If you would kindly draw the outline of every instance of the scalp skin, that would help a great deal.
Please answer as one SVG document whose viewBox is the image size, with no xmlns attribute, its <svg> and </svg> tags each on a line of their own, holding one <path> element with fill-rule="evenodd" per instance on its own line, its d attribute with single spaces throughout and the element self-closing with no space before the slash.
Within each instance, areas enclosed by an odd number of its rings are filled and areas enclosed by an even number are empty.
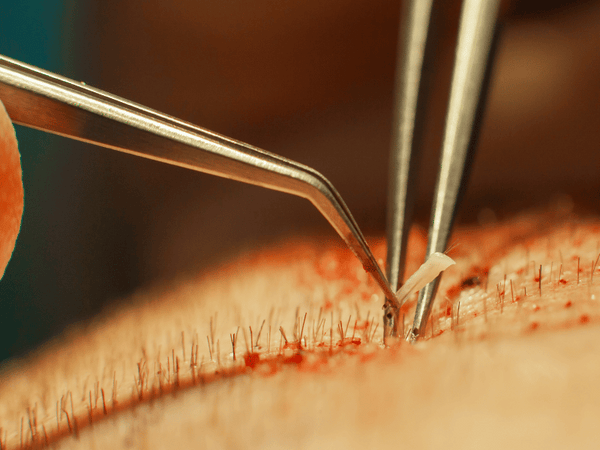
<svg viewBox="0 0 600 450">
<path fill-rule="evenodd" d="M 458 230 L 454 238 L 457 247 L 449 253 L 457 263 L 445 272 L 425 340 L 415 347 L 402 342 L 386 350 L 381 345 L 381 329 L 367 323 L 380 320 L 382 297 L 350 252 L 335 240 L 300 238 L 246 254 L 201 277 L 137 294 L 126 307 L 107 313 L 92 323 L 72 330 L 27 359 L 4 367 L 0 389 L 0 424 L 6 432 L 2 445 L 19 448 L 21 417 L 25 417 L 24 443 L 44 444 L 46 439 L 58 448 L 264 448 L 268 447 L 329 448 L 405 445 L 417 448 L 511 448 L 589 446 L 598 438 L 595 423 L 600 411 L 600 391 L 597 387 L 600 365 L 593 356 L 600 348 L 600 268 L 592 265 L 598 256 L 600 220 L 572 217 L 563 206 L 548 211 L 519 216 L 509 221 Z M 415 228 L 411 236 L 408 271 L 414 271 L 424 257 L 425 233 Z M 382 257 L 386 245 L 382 240 L 371 240 L 377 257 Z M 413 317 L 415 298 L 405 308 L 406 317 Z M 234 361 L 231 344 L 234 335 L 238 337 Z M 256 333 L 265 319 L 262 338 Z M 32 432 L 27 420 L 37 423 Z"/>
</svg>

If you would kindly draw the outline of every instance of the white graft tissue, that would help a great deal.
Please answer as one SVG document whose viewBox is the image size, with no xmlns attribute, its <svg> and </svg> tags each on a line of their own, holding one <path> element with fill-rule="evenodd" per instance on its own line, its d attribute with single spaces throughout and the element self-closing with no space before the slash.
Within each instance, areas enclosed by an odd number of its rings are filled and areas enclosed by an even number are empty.
<svg viewBox="0 0 600 450">
<path fill-rule="evenodd" d="M 421 289 L 436 278 L 440 273 L 456 263 L 453 259 L 442 253 L 437 252 L 432 254 L 406 282 L 397 292 L 396 296 L 401 306 L 414 292 L 415 292 Z"/>
</svg>

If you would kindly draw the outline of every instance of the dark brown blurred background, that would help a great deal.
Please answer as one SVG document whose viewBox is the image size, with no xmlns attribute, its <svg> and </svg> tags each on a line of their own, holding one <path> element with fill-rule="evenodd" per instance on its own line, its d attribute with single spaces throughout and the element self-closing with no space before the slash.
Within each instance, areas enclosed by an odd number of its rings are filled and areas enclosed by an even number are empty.
<svg viewBox="0 0 600 450">
<path fill-rule="evenodd" d="M 62 3 L 59 58 L 63 74 L 201 126 L 312 166 L 333 181 L 365 233 L 384 232 L 391 113 L 400 5 L 397 0 L 331 0 L 327 2 L 266 0 L 176 1 L 109 0 L 80 3 L 68 0 Z M 27 193 L 26 217 L 14 260 L 1 284 L 3 302 L 14 301 L 16 314 L 1 317 L 16 330 L 5 335 L 5 357 L 23 350 L 73 321 L 95 314 L 104 304 L 143 286 L 192 274 L 246 248 L 290 234 L 323 233 L 335 238 L 327 223 L 308 202 L 282 194 L 52 137 L 52 176 L 44 176 L 45 184 L 26 178 L 35 172 L 35 136 L 22 146 Z M 503 27 L 480 144 L 460 220 L 475 221 L 493 213 L 500 217 L 551 201 L 555 197 L 568 193 L 582 209 L 600 211 L 600 1 L 517 0 L 503 3 Z M 460 2 L 447 1 L 442 6 L 444 44 L 438 53 L 426 154 L 423 159 L 417 214 L 422 224 L 427 221 L 435 178 Z M 26 304 L 27 314 L 19 309 L 20 302 Z"/>
</svg>

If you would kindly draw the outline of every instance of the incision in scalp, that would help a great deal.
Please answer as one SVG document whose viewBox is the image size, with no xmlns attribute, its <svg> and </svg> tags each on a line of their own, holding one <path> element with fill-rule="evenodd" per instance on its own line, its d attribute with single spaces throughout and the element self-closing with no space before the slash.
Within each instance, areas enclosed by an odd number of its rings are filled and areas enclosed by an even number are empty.
<svg viewBox="0 0 600 450">
<path fill-rule="evenodd" d="M 402 342 L 386 350 L 382 345 L 382 295 L 355 257 L 339 241 L 324 239 L 287 241 L 247 255 L 189 282 L 138 293 L 123 309 L 108 312 L 94 322 L 71 330 L 28 359 L 5 366 L 0 387 L 1 449 L 60 443 L 65 448 L 108 447 L 173 448 L 192 445 L 196 448 L 290 446 L 309 448 L 382 446 L 400 442 L 420 447 L 453 443 L 460 447 L 483 443 L 488 447 L 523 444 L 523 427 L 511 427 L 512 421 L 536 419 L 553 444 L 561 442 L 555 422 L 571 424 L 573 406 L 600 414 L 597 389 L 588 389 L 600 373 L 597 366 L 576 370 L 587 361 L 573 342 L 585 343 L 587 352 L 599 346 L 600 297 L 600 221 L 569 218 L 563 211 L 521 216 L 506 223 L 457 230 L 450 255 L 457 263 L 445 271 L 423 340 L 416 347 Z M 424 258 L 425 233 L 414 229 L 410 239 L 409 274 L 415 271 Z M 410 295 L 401 310 L 401 327 L 405 333 L 414 314 L 416 295 Z M 385 242 L 370 240 L 376 259 L 384 258 Z M 585 438 L 587 421 L 579 429 Z"/>
</svg>

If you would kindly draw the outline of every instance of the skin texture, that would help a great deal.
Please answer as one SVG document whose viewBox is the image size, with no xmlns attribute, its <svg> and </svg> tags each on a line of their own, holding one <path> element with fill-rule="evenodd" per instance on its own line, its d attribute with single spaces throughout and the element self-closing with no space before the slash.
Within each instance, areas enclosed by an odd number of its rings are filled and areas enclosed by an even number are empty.
<svg viewBox="0 0 600 450">
<path fill-rule="evenodd" d="M 18 149 L 15 131 L 3 105 L 0 100 L 0 278 L 2 278 L 13 251 L 19 231 L 23 212 L 23 200 L 24 196 L 21 172 L 20 155 Z"/>
<path fill-rule="evenodd" d="M 451 255 L 458 264 L 446 270 L 425 340 L 415 346 L 400 342 L 388 349 L 381 347 L 381 295 L 349 251 L 335 240 L 302 238 L 246 254 L 204 276 L 139 294 L 130 300 L 131 306 L 107 312 L 92 323 L 75 328 L 25 360 L 4 367 L 0 392 L 0 424 L 3 428 L 2 447 L 50 443 L 60 448 L 276 448 L 359 448 L 402 444 L 419 448 L 508 448 L 590 446 L 598 437 L 596 419 L 600 413 L 600 392 L 596 387 L 600 366 L 593 356 L 600 348 L 600 311 L 599 220 L 574 217 L 566 200 L 543 212 L 521 215 L 509 221 L 456 230 Z M 411 235 L 409 271 L 415 271 L 424 255 L 426 233 L 416 228 Z M 376 256 L 382 258 L 386 247 L 382 240 L 370 239 Z M 413 317 L 415 297 L 405 305 L 406 317 Z M 237 336 L 235 361 L 231 342 Z"/>
</svg>

